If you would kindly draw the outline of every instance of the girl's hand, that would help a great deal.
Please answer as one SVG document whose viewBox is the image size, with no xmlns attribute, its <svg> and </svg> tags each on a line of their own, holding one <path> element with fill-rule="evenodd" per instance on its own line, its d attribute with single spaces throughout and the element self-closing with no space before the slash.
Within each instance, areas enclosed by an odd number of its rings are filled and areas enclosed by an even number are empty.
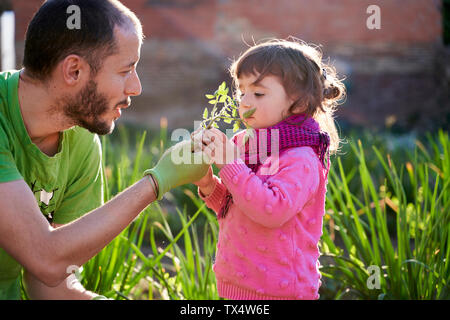
<svg viewBox="0 0 450 320">
<path fill-rule="evenodd" d="M 207 173 L 204 177 L 197 181 L 193 182 L 194 185 L 198 186 L 199 189 L 202 195 L 206 197 L 210 195 L 214 190 L 215 186 L 215 181 L 214 181 L 212 168 L 210 165 Z"/>
<path fill-rule="evenodd" d="M 199 187 L 200 191 L 204 196 L 208 196 L 209 194 L 213 192 L 215 186 L 214 182 L 213 173 L 211 165 L 210 164 L 207 173 L 200 179 L 191 183 Z M 191 139 L 193 142 L 193 152 L 203 152 L 203 150 L 206 145 L 203 141 L 203 135 L 204 131 L 201 127 L 191 134 Z M 205 156 L 202 156 L 206 163 L 211 163 L 211 160 Z"/>
<path fill-rule="evenodd" d="M 215 128 L 211 128 L 203 131 L 203 137 L 202 139 L 203 145 L 202 149 L 206 156 L 220 169 L 226 164 L 234 162 L 239 156 L 239 149 L 224 133 L 219 130 Z"/>
<path fill-rule="evenodd" d="M 202 189 L 204 189 L 211 185 L 214 181 L 212 168 L 210 165 L 207 174 L 204 176 L 199 180 L 192 182 L 195 185 Z"/>
</svg>

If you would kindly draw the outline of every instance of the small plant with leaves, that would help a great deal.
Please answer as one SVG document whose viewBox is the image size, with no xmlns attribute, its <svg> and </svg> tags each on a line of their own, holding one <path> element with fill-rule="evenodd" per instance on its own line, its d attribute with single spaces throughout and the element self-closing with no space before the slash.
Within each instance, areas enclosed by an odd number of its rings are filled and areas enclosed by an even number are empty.
<svg viewBox="0 0 450 320">
<path fill-rule="evenodd" d="M 204 129 L 209 129 L 212 127 L 219 128 L 217 123 L 221 120 L 229 124 L 233 123 L 233 132 L 237 131 L 241 128 L 241 124 L 243 124 L 247 131 L 247 136 L 253 136 L 252 131 L 252 127 L 245 120 L 253 115 L 255 108 L 250 109 L 243 114 L 243 120 L 239 117 L 237 101 L 232 97 L 228 95 L 229 89 L 223 81 L 214 93 L 215 94 L 205 94 L 209 104 L 214 105 L 210 112 L 206 106 L 203 113 L 203 120 L 199 126 Z"/>
</svg>

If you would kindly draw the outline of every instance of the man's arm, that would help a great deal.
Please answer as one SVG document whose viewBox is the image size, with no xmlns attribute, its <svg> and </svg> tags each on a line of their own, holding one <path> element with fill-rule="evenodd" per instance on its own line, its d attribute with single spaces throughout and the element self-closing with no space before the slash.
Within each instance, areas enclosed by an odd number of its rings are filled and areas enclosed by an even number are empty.
<svg viewBox="0 0 450 320">
<path fill-rule="evenodd" d="M 57 286 L 67 277 L 66 268 L 72 265 L 81 266 L 96 254 L 119 234 L 146 206 L 172 188 L 201 179 L 207 172 L 210 165 L 203 163 L 198 164 L 193 159 L 202 158 L 201 154 L 191 153 L 191 141 L 183 141 L 166 150 L 156 166 L 144 173 L 153 175 L 157 184 L 158 195 L 148 177 L 143 178 L 102 206 L 75 220 L 57 229 L 51 227 L 40 211 L 32 192 L 23 180 L 17 180 L 10 182 L 0 183 L 0 246 L 26 269 L 41 281 L 48 286 Z M 189 163 L 180 163 L 172 161 L 173 155 L 179 155 L 181 150 L 188 152 L 192 159 Z"/>
<path fill-rule="evenodd" d="M 69 275 L 65 280 L 55 287 L 49 287 L 42 282 L 32 274 L 26 270 L 24 270 L 23 282 L 28 296 L 31 300 L 90 300 L 98 295 L 85 289 L 75 276 L 74 274 Z M 64 225 L 52 224 L 55 229 Z"/>
<path fill-rule="evenodd" d="M 69 278 L 62 282 L 56 287 L 50 287 L 41 282 L 41 281 L 32 274 L 26 270 L 25 270 L 23 279 L 26 290 L 28 297 L 32 300 L 90 300 L 98 295 L 92 292 L 85 289 L 78 280 Z"/>
<path fill-rule="evenodd" d="M 47 286 L 58 286 L 68 275 L 65 270 L 71 265 L 81 266 L 96 254 L 111 241 L 149 204 L 157 198 L 147 176 L 133 185 L 119 194 L 101 207 L 68 224 L 56 229 L 51 227 L 40 211 L 33 194 L 26 183 L 22 180 L 0 183 L 0 242 L 0 246 L 22 265 L 27 270 Z"/>
</svg>

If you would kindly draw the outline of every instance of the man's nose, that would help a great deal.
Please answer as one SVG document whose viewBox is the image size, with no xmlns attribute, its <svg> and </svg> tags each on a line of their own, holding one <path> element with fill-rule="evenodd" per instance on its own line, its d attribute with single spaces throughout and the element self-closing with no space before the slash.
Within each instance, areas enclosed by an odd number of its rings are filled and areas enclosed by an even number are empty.
<svg viewBox="0 0 450 320">
<path fill-rule="evenodd" d="M 125 94 L 129 96 L 137 96 L 141 94 L 142 90 L 142 88 L 140 80 L 138 75 L 136 71 L 134 71 L 129 79 L 127 80 Z"/>
</svg>

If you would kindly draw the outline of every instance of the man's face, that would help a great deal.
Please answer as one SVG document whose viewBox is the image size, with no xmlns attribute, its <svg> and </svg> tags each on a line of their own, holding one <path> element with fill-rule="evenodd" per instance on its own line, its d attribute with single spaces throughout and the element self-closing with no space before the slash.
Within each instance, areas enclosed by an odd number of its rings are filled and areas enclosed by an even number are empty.
<svg viewBox="0 0 450 320">
<path fill-rule="evenodd" d="M 64 110 L 65 115 L 77 125 L 85 128 L 91 132 L 103 135 L 111 133 L 114 128 L 114 123 L 121 115 L 121 109 L 126 108 L 130 105 L 131 101 L 130 97 L 140 95 L 142 90 L 140 81 L 136 71 L 136 66 L 139 60 L 140 56 L 141 41 L 133 29 L 126 29 L 116 28 L 115 35 L 118 50 L 115 54 L 108 57 L 102 62 L 102 66 L 100 70 L 94 78 L 90 78 L 84 87 L 73 97 L 65 101 Z"/>
</svg>

